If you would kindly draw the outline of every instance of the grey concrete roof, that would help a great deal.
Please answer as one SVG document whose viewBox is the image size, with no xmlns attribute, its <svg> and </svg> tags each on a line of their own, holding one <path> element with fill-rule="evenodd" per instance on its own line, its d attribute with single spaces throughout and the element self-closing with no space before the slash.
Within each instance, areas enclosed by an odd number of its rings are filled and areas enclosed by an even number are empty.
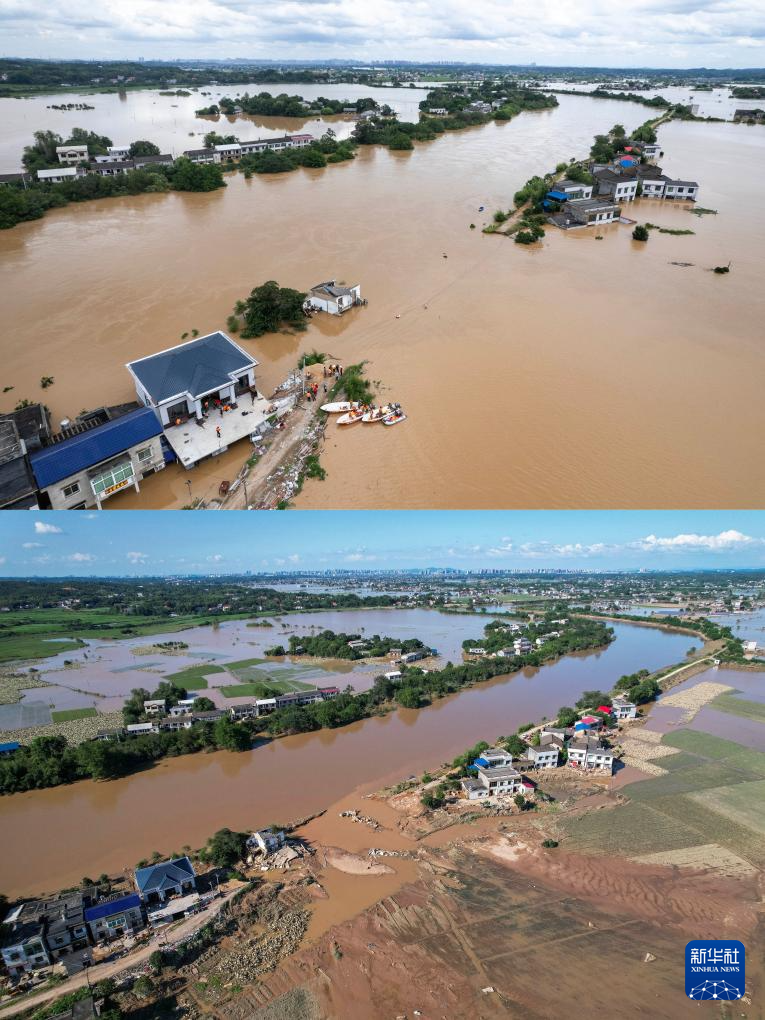
<svg viewBox="0 0 765 1020">
<path fill-rule="evenodd" d="M 230 384 L 233 376 L 257 365 L 257 361 L 238 346 L 222 332 L 216 332 L 128 364 L 129 368 L 157 404 L 174 397 L 188 393 L 197 398 Z"/>
</svg>

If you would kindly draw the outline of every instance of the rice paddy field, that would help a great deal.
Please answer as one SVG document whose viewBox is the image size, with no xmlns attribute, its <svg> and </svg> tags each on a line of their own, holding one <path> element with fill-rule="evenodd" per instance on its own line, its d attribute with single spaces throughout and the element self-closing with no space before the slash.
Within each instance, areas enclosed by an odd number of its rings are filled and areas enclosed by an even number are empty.
<svg viewBox="0 0 765 1020">
<path fill-rule="evenodd" d="M 710 706 L 716 710 L 765 723 L 765 703 L 740 697 L 740 692 L 734 692 L 724 693 L 714 699 Z"/>
<path fill-rule="evenodd" d="M 569 848 L 595 854 L 617 854 L 648 862 L 717 869 L 724 874 L 747 873 L 765 866 L 765 754 L 732 741 L 698 731 L 682 729 L 663 735 L 656 749 L 676 751 L 647 759 L 649 778 L 625 785 L 620 791 L 628 803 L 563 821 Z"/>
<path fill-rule="evenodd" d="M 98 714 L 95 708 L 76 708 L 56 711 L 51 712 L 51 718 L 53 723 L 60 723 L 83 719 L 96 717 Z"/>
</svg>

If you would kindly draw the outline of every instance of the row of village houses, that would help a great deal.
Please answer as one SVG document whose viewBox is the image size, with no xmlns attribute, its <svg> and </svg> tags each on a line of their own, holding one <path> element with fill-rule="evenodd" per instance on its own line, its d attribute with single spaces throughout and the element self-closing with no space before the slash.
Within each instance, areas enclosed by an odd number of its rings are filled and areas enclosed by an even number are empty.
<svg viewBox="0 0 765 1020">
<path fill-rule="evenodd" d="M 462 791 L 469 800 L 474 800 L 523 794 L 533 791 L 534 783 L 525 776 L 522 770 L 527 771 L 558 768 L 565 750 L 567 765 L 574 770 L 612 775 L 614 764 L 614 753 L 598 735 L 604 726 L 602 716 L 585 713 L 572 727 L 545 726 L 539 731 L 540 745 L 528 743 L 522 757 L 514 758 L 512 754 L 503 748 L 491 748 L 484 751 L 473 763 L 471 771 L 475 774 L 461 781 Z M 599 706 L 597 711 L 611 716 L 614 722 L 634 719 L 637 715 L 637 706 L 625 697 L 621 695 L 614 697 L 610 706 Z"/>
<path fill-rule="evenodd" d="M 94 946 L 106 946 L 118 939 L 133 937 L 147 926 L 158 927 L 199 911 L 212 898 L 211 876 L 198 877 L 188 855 L 155 863 L 135 870 L 133 878 L 135 890 L 102 896 L 94 885 L 46 899 L 26 901 L 14 906 L 3 919 L 3 935 L 0 941 L 0 957 L 11 979 L 17 980 L 26 974 L 70 961 L 75 971 L 82 966 L 82 951 Z M 269 855 L 284 846 L 286 839 L 284 831 L 267 829 L 252 833 L 247 842 L 248 851 L 254 855 Z M 78 953 L 81 958 L 76 962 L 72 955 Z"/>
<path fill-rule="evenodd" d="M 90 159 L 87 145 L 63 145 L 55 148 L 60 166 L 36 171 L 38 181 L 55 184 L 90 174 L 112 176 L 156 165 L 172 165 L 175 160 L 171 154 L 143 155 L 130 156 L 130 146 L 110 146 L 106 155 L 99 155 Z M 286 149 L 307 147 L 315 140 L 313 134 L 303 133 L 241 142 L 221 144 L 205 148 L 185 150 L 181 155 L 195 163 L 221 163 L 265 151 L 282 151 Z M 33 179 L 29 173 L 0 174 L 0 185 L 18 182 L 29 183 Z"/>
<path fill-rule="evenodd" d="M 99 730 L 96 740 L 112 740 L 149 733 L 169 732 L 192 728 L 195 724 L 216 722 L 224 718 L 240 721 L 267 715 L 284 708 L 315 704 L 337 697 L 340 690 L 336 687 L 324 687 L 304 691 L 281 694 L 247 703 L 240 703 L 225 709 L 194 711 L 194 703 L 201 695 L 190 692 L 187 697 L 170 706 L 165 699 L 150 699 L 143 702 L 144 715 L 151 717 L 148 721 L 130 724 L 123 728 Z"/>
<path fill-rule="evenodd" d="M 640 160 L 652 160 L 661 152 L 658 143 L 631 143 L 613 162 L 605 164 L 591 163 L 589 169 L 594 183 L 587 184 L 568 179 L 557 180 L 546 195 L 545 207 L 555 211 L 550 217 L 552 222 L 563 228 L 609 223 L 619 219 L 622 214 L 621 205 L 640 197 L 664 200 L 697 201 L 699 189 L 698 182 L 671 178 L 662 172 L 662 168 L 654 163 Z"/>
</svg>

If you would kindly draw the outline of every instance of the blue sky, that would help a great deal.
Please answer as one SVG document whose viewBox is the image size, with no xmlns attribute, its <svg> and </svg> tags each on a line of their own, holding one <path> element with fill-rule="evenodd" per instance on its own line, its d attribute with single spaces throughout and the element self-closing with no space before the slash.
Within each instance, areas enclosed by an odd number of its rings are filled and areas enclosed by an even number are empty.
<svg viewBox="0 0 765 1020">
<path fill-rule="evenodd" d="M 762 67 L 765 63 L 765 5 L 749 0 L 592 0 L 564 3 L 554 0 L 364 0 L 174 0 L 47 0 L 43 5 L 21 0 L 0 0 L 0 33 L 3 55 L 64 58 L 228 58 L 309 59 L 344 58 L 363 61 L 398 59 L 632 67 Z"/>
<path fill-rule="evenodd" d="M 432 566 L 518 568 L 632 568 L 765 567 L 765 511 L 321 511 L 237 513 L 107 511 L 58 513 L 24 512 L 0 514 L 0 576 L 125 575 L 351 568 L 381 569 Z"/>
</svg>

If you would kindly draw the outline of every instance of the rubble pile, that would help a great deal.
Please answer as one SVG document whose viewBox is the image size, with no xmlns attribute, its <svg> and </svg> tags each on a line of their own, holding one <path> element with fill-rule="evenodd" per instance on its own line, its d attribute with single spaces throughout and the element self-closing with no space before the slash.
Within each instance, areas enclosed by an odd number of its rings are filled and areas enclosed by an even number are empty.
<svg viewBox="0 0 765 1020">
<path fill-rule="evenodd" d="M 381 829 L 380 823 L 375 818 L 361 814 L 358 810 L 354 809 L 341 811 L 338 817 L 347 818 L 354 822 L 364 824 L 375 830 Z"/>
</svg>

